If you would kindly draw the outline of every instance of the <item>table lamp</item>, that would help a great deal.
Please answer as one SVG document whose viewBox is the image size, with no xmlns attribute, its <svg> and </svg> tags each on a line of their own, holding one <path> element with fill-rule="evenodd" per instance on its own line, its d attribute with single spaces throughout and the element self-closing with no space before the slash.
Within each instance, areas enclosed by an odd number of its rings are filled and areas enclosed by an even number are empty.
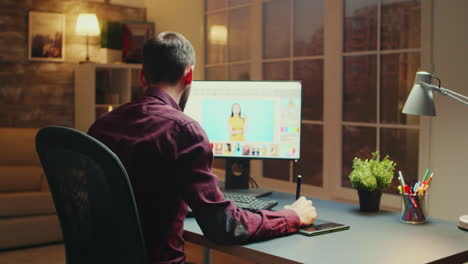
<svg viewBox="0 0 468 264">
<path fill-rule="evenodd" d="M 436 116 L 433 94 L 433 90 L 445 96 L 447 96 L 464 104 L 468 106 L 468 97 L 462 95 L 447 89 L 440 87 L 440 79 L 433 77 L 431 73 L 421 71 L 416 73 L 415 82 L 402 111 L 402 113 L 407 114 L 419 115 L 432 116 Z M 432 84 L 432 79 L 435 79 L 439 81 L 438 86 Z"/>
<path fill-rule="evenodd" d="M 445 96 L 447 96 L 468 106 L 468 97 L 441 87 L 441 83 L 440 79 L 433 77 L 431 73 L 421 71 L 416 73 L 415 81 L 411 91 L 403 108 L 402 113 L 407 114 L 431 116 L 436 116 L 434 101 L 433 90 Z M 468 215 L 464 215 L 459 218 L 458 225 L 460 229 L 468 231 Z M 438 80 L 438 86 L 432 84 L 433 79 Z"/>
<path fill-rule="evenodd" d="M 83 62 L 90 62 L 89 55 L 89 36 L 99 36 L 100 34 L 100 28 L 98 20 L 96 14 L 80 14 L 78 17 L 76 25 L 76 34 L 79 35 L 86 36 L 86 60 Z"/>
</svg>

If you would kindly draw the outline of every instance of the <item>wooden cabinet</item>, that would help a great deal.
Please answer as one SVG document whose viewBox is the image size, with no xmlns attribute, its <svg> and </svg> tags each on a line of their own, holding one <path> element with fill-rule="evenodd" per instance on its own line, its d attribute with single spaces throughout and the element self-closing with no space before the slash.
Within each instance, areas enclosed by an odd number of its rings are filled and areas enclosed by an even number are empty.
<svg viewBox="0 0 468 264">
<path fill-rule="evenodd" d="M 129 102 L 133 99 L 143 94 L 143 90 L 139 82 L 139 73 L 142 66 L 139 64 L 107 64 L 83 63 L 78 66 L 75 72 L 75 106 L 74 121 L 76 129 L 86 132 L 94 121 L 101 115 L 106 112 L 111 111 L 120 105 Z"/>
</svg>

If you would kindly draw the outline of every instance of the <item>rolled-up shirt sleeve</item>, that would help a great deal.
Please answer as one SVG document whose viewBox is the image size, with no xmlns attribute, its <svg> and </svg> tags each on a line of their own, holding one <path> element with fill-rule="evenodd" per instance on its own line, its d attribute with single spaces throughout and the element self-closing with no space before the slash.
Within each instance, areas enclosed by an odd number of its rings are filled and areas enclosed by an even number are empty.
<svg viewBox="0 0 468 264">
<path fill-rule="evenodd" d="M 271 211 L 261 210 L 255 213 L 237 208 L 233 202 L 225 199 L 217 184 L 218 178 L 212 173 L 211 168 L 213 160 L 213 155 L 206 134 L 196 121 L 181 127 L 175 136 L 174 142 L 174 151 L 176 155 L 177 176 L 180 180 L 183 199 L 191 208 L 195 217 L 205 236 L 216 243 L 227 244 L 235 244 L 264 239 L 289 234 L 297 231 L 300 226 L 300 219 L 294 211 L 287 209 L 279 211 Z"/>
</svg>

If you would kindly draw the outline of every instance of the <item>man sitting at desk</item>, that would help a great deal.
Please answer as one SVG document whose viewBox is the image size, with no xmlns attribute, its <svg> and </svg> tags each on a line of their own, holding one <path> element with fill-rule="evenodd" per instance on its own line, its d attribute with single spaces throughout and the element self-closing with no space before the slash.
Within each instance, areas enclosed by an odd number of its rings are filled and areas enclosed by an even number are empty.
<svg viewBox="0 0 468 264">
<path fill-rule="evenodd" d="M 218 179 L 211 171 L 213 156 L 207 136 L 200 125 L 182 112 L 189 94 L 195 60 L 195 54 L 191 43 L 181 35 L 176 33 L 163 33 L 145 43 L 143 69 L 139 77 L 146 91 L 143 97 L 120 107 L 98 119 L 91 127 L 88 133 L 105 144 L 119 157 L 126 168 L 133 187 L 144 235 L 152 263 L 184 263 L 185 259 L 184 253 L 183 226 L 188 204 L 192 209 L 195 217 L 205 236 L 216 243 L 232 244 L 271 238 L 295 232 L 303 225 L 309 225 L 316 219 L 316 212 L 311 201 L 302 197 L 281 211 L 260 211 L 254 213 L 237 208 L 231 201 L 225 200 L 223 194 L 218 187 Z"/>
</svg>

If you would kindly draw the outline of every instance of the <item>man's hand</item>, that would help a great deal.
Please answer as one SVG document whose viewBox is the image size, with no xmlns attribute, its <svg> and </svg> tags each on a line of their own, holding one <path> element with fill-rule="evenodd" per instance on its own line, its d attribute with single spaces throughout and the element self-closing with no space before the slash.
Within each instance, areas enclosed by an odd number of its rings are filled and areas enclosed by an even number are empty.
<svg viewBox="0 0 468 264">
<path fill-rule="evenodd" d="M 292 204 L 284 207 L 286 209 L 290 209 L 296 212 L 300 219 L 300 222 L 301 226 L 305 226 L 310 225 L 314 222 L 317 217 L 316 209 L 315 208 L 311 200 L 307 200 L 304 196 L 302 196 Z"/>
</svg>

